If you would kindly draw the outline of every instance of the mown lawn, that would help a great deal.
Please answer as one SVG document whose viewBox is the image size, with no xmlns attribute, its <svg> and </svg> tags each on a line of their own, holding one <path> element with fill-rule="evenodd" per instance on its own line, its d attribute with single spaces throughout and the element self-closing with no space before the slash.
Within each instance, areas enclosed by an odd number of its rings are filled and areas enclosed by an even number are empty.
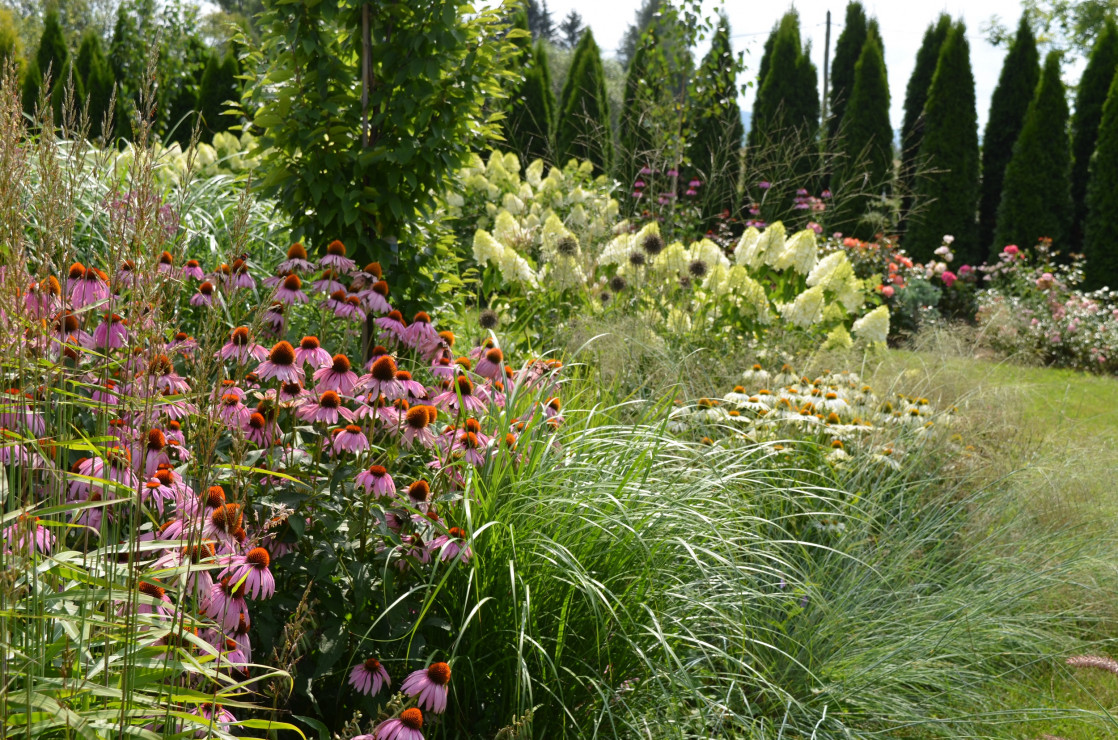
<svg viewBox="0 0 1118 740">
<path fill-rule="evenodd" d="M 988 469 L 978 474 L 988 485 L 1005 486 L 1025 510 L 1024 525 L 1052 532 L 1064 528 L 1086 538 L 1118 539 L 1118 378 L 1087 375 L 1069 370 L 1032 367 L 931 351 L 891 351 L 875 368 L 878 377 L 923 381 L 927 393 L 962 405 L 970 422 L 962 432 L 982 440 Z M 1058 658 L 1040 664 L 1031 676 L 1006 678 L 1005 695 L 1010 708 L 1004 733 L 995 737 L 1089 739 L 1118 737 L 1118 676 L 1100 670 L 1066 668 Z M 1083 604 L 1082 593 L 1098 590 L 1096 607 L 1080 614 L 1082 607 L 1069 609 L 1068 619 L 1076 622 L 1086 639 L 1095 641 L 1092 653 L 1118 658 L 1118 594 L 1106 586 L 1118 581 L 1118 546 L 1083 571 L 1080 582 L 1067 584 L 1068 601 Z M 1022 725 L 1016 722 L 1024 717 L 1016 712 L 1044 707 L 1044 715 Z"/>
</svg>

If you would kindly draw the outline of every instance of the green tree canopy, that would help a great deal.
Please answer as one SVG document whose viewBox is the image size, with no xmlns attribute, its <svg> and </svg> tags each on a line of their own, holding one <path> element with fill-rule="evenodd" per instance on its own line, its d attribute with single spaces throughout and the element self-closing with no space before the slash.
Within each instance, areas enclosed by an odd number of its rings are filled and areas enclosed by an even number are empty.
<svg viewBox="0 0 1118 740">
<path fill-rule="evenodd" d="M 931 259 L 944 234 L 955 236 L 955 251 L 961 261 L 975 261 L 980 256 L 977 241 L 976 206 L 978 198 L 980 161 L 974 81 L 964 23 L 953 24 L 942 46 L 924 111 L 924 126 L 920 156 L 934 171 L 916 181 L 915 196 L 921 210 L 911 220 L 905 247 L 914 258 L 922 261 Z"/>
<path fill-rule="evenodd" d="M 1096 146 L 1104 106 L 1111 83 L 1118 71 L 1118 28 L 1112 19 L 1105 23 L 1093 47 L 1085 69 L 1079 81 L 1071 127 L 1073 168 L 1071 178 L 1073 217 L 1070 248 L 1077 251 L 1083 247 L 1084 227 L 1087 216 L 1087 193 L 1090 161 Z"/>
<path fill-rule="evenodd" d="M 613 149 L 609 107 L 606 93 L 600 52 L 590 29 L 583 34 L 575 53 L 569 75 L 563 89 L 560 104 L 560 116 L 557 122 L 556 145 L 561 163 L 572 157 L 582 160 L 589 160 L 601 171 L 608 171 L 612 160 Z"/>
<path fill-rule="evenodd" d="M 876 36 L 869 36 L 864 43 L 857 63 L 850 97 L 841 126 L 842 138 L 840 143 L 843 155 L 837 167 L 840 176 L 835 179 L 835 199 L 840 208 L 827 224 L 865 240 L 874 238 L 875 224 L 864 219 L 876 195 L 891 187 L 893 168 L 893 133 L 889 115 L 890 95 L 883 52 Z"/>
<path fill-rule="evenodd" d="M 1089 178 L 1087 192 L 1087 214 L 1083 252 L 1087 259 L 1086 285 L 1093 288 L 1118 286 L 1118 74 L 1111 82 L 1104 106 L 1098 134 L 1096 150 L 1089 167 Z"/>
<path fill-rule="evenodd" d="M 23 52 L 22 43 L 13 13 L 8 8 L 0 7 L 0 65 L 10 59 L 14 59 L 18 62 L 22 60 Z"/>
<path fill-rule="evenodd" d="M 1068 135 L 1068 106 L 1060 68 L 1060 52 L 1051 52 L 1046 58 L 1041 78 L 1027 111 L 1024 124 L 1014 147 L 1012 157 L 1006 169 L 994 243 L 997 250 L 1008 244 L 1031 248 L 1040 237 L 1049 237 L 1058 245 L 1063 243 L 1069 231 L 1072 211 L 1070 196 L 1070 151 Z"/>
<path fill-rule="evenodd" d="M 1002 183 L 1006 168 L 1013 154 L 1014 144 L 1025 123 L 1026 113 L 1036 91 L 1040 73 L 1039 53 L 1027 16 L 1023 14 L 1014 40 L 1005 58 L 998 84 L 993 93 L 988 120 L 983 138 L 982 161 L 982 179 L 979 212 L 979 243 L 984 248 L 989 247 L 994 258 L 1002 247 L 994 238 L 999 206 L 1002 201 Z"/>
<path fill-rule="evenodd" d="M 539 41 L 532 47 L 526 12 L 519 12 L 514 17 L 514 27 L 522 30 L 527 34 L 516 42 L 521 54 L 523 74 L 523 81 L 512 94 L 504 126 L 505 134 L 509 147 L 520 155 L 524 164 L 536 158 L 552 160 L 551 133 L 554 126 L 554 111 L 556 104 L 553 97 L 545 42 Z"/>
</svg>

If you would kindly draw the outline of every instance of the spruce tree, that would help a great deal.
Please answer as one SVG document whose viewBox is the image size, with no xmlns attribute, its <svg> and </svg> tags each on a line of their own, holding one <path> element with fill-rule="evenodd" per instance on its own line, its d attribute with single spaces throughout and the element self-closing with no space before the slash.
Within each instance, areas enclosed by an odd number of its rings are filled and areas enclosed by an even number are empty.
<svg viewBox="0 0 1118 740">
<path fill-rule="evenodd" d="M 599 171 L 608 171 L 612 160 L 612 141 L 610 115 L 599 48 L 594 40 L 592 31 L 588 29 L 583 35 L 576 50 L 569 75 L 561 95 L 562 103 L 556 133 L 556 147 L 562 163 L 572 158 L 591 161 Z"/>
<path fill-rule="evenodd" d="M 83 35 L 77 58 L 75 78 L 82 80 L 88 100 L 89 136 L 95 139 L 101 137 L 104 118 L 107 111 L 114 84 L 111 68 L 102 48 L 100 36 L 90 28 Z"/>
<path fill-rule="evenodd" d="M 1071 193 L 1073 208 L 1073 218 L 1069 248 L 1073 251 L 1081 250 L 1083 246 L 1084 224 L 1087 217 L 1087 190 L 1090 159 L 1095 149 L 1103 108 L 1111 82 L 1118 71 L 1118 29 L 1113 20 L 1107 20 L 1093 47 L 1085 69 L 1079 82 L 1072 125 L 1072 150 L 1073 166 L 1071 178 Z"/>
<path fill-rule="evenodd" d="M 581 15 L 576 11 L 573 8 L 564 19 L 559 27 L 559 43 L 566 48 L 571 49 L 576 47 L 585 28 Z"/>
<path fill-rule="evenodd" d="M 1050 237 L 1057 246 L 1063 244 L 1069 232 L 1072 213 L 1070 194 L 1070 147 L 1068 135 L 1068 106 L 1061 76 L 1059 52 L 1050 52 L 1046 58 L 1042 75 L 1026 113 L 1025 122 L 1014 146 L 1011 160 L 1005 170 L 1001 201 L 998 209 L 994 246 L 998 253 L 1006 244 L 1016 244 L 1022 248 L 1031 247 L 1042 237 Z"/>
<path fill-rule="evenodd" d="M 918 160 L 923 131 L 923 112 L 937 64 L 940 52 L 951 25 L 950 17 L 942 13 L 936 23 L 928 26 L 916 57 L 914 69 L 907 84 L 901 135 L 901 165 L 899 181 L 903 195 L 902 218 L 907 220 L 907 214 L 912 205 L 912 192 L 915 186 L 916 170 L 921 164 Z"/>
<path fill-rule="evenodd" d="M 983 138 L 982 159 L 982 177 L 979 213 L 979 243 L 982 248 L 990 248 L 990 254 L 994 260 L 1002 247 L 994 238 L 1002 194 L 1002 183 L 1006 168 L 1014 152 L 1014 144 L 1024 125 L 1027 111 L 1035 93 L 1040 75 L 1039 55 L 1027 15 L 1022 15 L 1016 36 L 1005 58 L 998 84 L 993 93 L 988 120 Z"/>
<path fill-rule="evenodd" d="M 877 37 L 868 35 L 855 67 L 855 73 L 849 101 L 841 125 L 843 135 L 840 143 L 844 156 L 839 163 L 835 186 L 849 192 L 835 192 L 840 208 L 827 224 L 864 240 L 874 238 L 875 225 L 862 219 L 878 194 L 890 187 L 893 173 L 893 132 L 889 116 L 890 98 L 884 55 Z"/>
<path fill-rule="evenodd" d="M 867 37 L 867 17 L 860 2 L 849 2 L 846 8 L 843 30 L 838 37 L 830 72 L 830 117 L 827 123 L 829 136 L 833 138 L 838 134 L 841 122 L 853 89 L 855 74 L 855 67 L 860 58 L 863 45 Z"/>
<path fill-rule="evenodd" d="M 737 89 L 728 18 L 721 14 L 719 24 L 712 39 L 712 44 L 697 73 L 689 107 L 692 136 L 688 158 L 697 176 L 703 183 L 699 191 L 699 200 L 704 216 L 711 220 L 723 211 L 734 212 L 737 201 L 737 191 L 742 169 L 741 151 L 743 144 L 743 129 L 737 101 Z"/>
<path fill-rule="evenodd" d="M 1109 88 L 1098 131 L 1096 150 L 1090 161 L 1087 191 L 1087 208 L 1083 252 L 1087 259 L 1085 284 L 1090 288 L 1111 287 L 1118 286 L 1118 75 L 1114 76 Z"/>
<path fill-rule="evenodd" d="M 525 164 L 537 158 L 549 159 L 551 155 L 550 143 L 555 103 L 552 96 L 549 71 L 544 42 L 537 42 L 534 49 L 530 44 L 530 37 L 518 42 L 524 73 L 523 82 L 511 97 L 506 119 L 504 125 L 508 146 L 520 155 Z M 528 24 L 526 13 L 520 12 L 514 20 L 515 27 L 527 30 Z"/>
<path fill-rule="evenodd" d="M 980 258 L 977 242 L 976 206 L 978 195 L 980 162 L 974 82 L 964 24 L 960 21 L 952 26 L 942 46 L 924 110 L 924 126 L 919 157 L 936 171 L 918 179 L 914 192 L 919 212 L 911 218 L 905 247 L 916 260 L 925 261 L 932 258 L 944 235 L 953 235 L 956 254 L 961 262 L 973 262 Z"/>
</svg>

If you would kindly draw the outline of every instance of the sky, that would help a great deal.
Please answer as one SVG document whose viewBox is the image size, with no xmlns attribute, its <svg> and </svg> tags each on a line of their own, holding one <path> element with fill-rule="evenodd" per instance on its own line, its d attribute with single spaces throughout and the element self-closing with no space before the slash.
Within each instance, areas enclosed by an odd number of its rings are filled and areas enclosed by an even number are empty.
<svg viewBox="0 0 1118 740">
<path fill-rule="evenodd" d="M 992 16 L 998 16 L 1005 25 L 1015 28 L 1022 10 L 1019 0 L 946 0 L 938 3 L 921 0 L 861 0 L 868 14 L 878 18 L 885 46 L 885 56 L 891 94 L 891 117 L 894 128 L 899 129 L 902 121 L 904 91 L 926 28 L 943 12 L 965 20 L 971 51 L 971 60 L 976 86 L 980 131 L 985 125 L 990 100 L 1001 70 L 1005 49 L 992 46 L 982 37 L 981 26 Z M 812 56 L 822 80 L 826 14 L 829 9 L 832 17 L 831 54 L 842 27 L 847 0 L 799 0 L 795 2 L 746 0 L 704 0 L 703 7 L 709 13 L 721 7 L 729 18 L 734 51 L 746 51 L 746 80 L 755 80 L 763 45 L 773 25 L 793 5 L 800 13 L 802 38 L 812 41 Z M 591 29 L 604 55 L 612 56 L 640 4 L 640 0 L 547 0 L 556 25 L 574 8 Z M 751 109 L 755 90 L 751 86 L 741 101 L 744 110 Z"/>
</svg>

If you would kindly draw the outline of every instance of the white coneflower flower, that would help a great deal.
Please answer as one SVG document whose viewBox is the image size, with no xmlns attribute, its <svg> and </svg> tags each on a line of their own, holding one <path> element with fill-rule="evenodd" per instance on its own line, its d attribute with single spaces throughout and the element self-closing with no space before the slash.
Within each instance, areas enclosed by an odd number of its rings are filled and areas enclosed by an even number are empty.
<svg viewBox="0 0 1118 740">
<path fill-rule="evenodd" d="M 852 328 L 854 335 L 861 340 L 871 344 L 884 343 L 889 335 L 890 319 L 889 309 L 886 305 L 882 305 L 855 321 Z"/>
<path fill-rule="evenodd" d="M 771 376 L 760 364 L 753 364 L 750 368 L 743 372 L 742 377 L 743 384 L 748 387 L 758 388 L 762 388 L 770 384 Z"/>
<path fill-rule="evenodd" d="M 816 286 L 806 290 L 797 296 L 792 303 L 780 305 L 780 311 L 783 318 L 790 323 L 798 327 L 807 328 L 817 323 L 822 319 L 825 306 L 825 297 L 822 287 Z M 888 311 L 886 307 L 886 331 L 888 327 Z M 855 326 L 857 331 L 857 322 Z"/>
</svg>

